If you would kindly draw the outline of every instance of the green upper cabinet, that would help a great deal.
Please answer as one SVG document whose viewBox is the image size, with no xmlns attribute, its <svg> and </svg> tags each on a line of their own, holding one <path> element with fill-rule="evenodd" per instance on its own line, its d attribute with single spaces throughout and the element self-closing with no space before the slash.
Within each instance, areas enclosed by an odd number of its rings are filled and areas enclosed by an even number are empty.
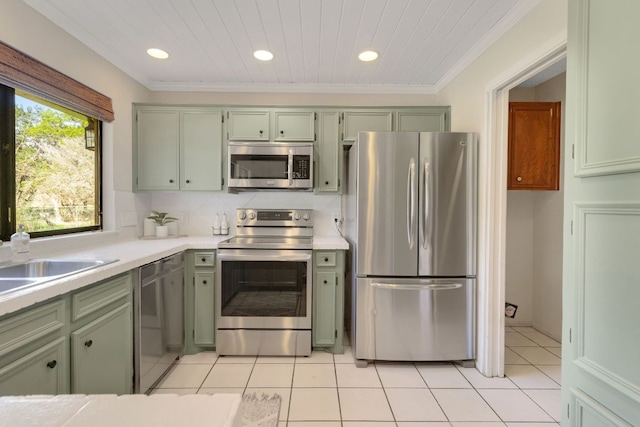
<svg viewBox="0 0 640 427">
<path fill-rule="evenodd" d="M 433 107 L 432 109 L 424 110 L 418 110 L 396 111 L 396 122 L 398 131 L 448 131 L 450 127 L 448 120 L 449 107 Z"/>
<path fill-rule="evenodd" d="M 271 128 L 273 131 L 273 141 L 315 141 L 315 122 L 316 112 L 310 111 L 273 110 L 273 124 Z"/>
<path fill-rule="evenodd" d="M 318 117 L 318 125 L 319 135 L 315 150 L 316 162 L 316 177 L 314 186 L 317 193 L 333 193 L 339 191 L 339 178 L 340 176 L 341 154 L 339 135 L 339 113 L 336 111 L 320 111 Z"/>
<path fill-rule="evenodd" d="M 222 189 L 222 110 L 202 108 L 186 108 L 180 111 L 181 150 L 180 175 L 180 188 L 184 190 L 195 190 L 202 191 L 209 190 L 218 191 Z"/>
<path fill-rule="evenodd" d="M 269 129 L 270 121 L 270 111 L 266 109 L 256 110 L 246 110 L 230 110 L 227 112 L 228 124 L 228 133 L 227 138 L 231 141 L 268 141 L 270 137 Z"/>
<path fill-rule="evenodd" d="M 393 131 L 393 111 L 367 110 L 352 111 L 344 111 L 343 116 L 343 142 L 347 142 L 352 143 L 356 140 L 358 132 L 363 131 Z"/>
<path fill-rule="evenodd" d="M 222 110 L 206 107 L 183 107 L 137 106 L 135 111 L 136 117 L 135 162 L 137 169 L 135 176 L 134 189 L 141 191 L 204 190 L 222 190 Z"/>
<path fill-rule="evenodd" d="M 134 154 L 137 164 L 137 177 L 134 175 L 134 188 L 141 190 L 179 190 L 179 158 L 180 118 L 179 109 L 175 108 L 155 106 L 146 106 L 138 107 L 136 117 L 136 147 Z"/>
</svg>

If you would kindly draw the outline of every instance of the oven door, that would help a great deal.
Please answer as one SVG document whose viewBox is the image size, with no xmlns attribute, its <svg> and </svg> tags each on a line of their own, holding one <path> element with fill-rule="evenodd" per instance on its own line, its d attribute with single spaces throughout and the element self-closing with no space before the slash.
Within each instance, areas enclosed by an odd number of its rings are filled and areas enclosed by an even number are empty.
<svg viewBox="0 0 640 427">
<path fill-rule="evenodd" d="M 228 187 L 232 189 L 273 188 L 307 190 L 313 187 L 312 179 L 313 173 L 313 146 L 309 144 L 288 144 L 268 143 L 268 145 L 253 143 L 230 143 L 228 148 L 229 154 L 228 172 L 229 174 Z"/>
<path fill-rule="evenodd" d="M 311 306 L 312 250 L 283 250 L 219 249 L 217 256 L 216 317 L 218 329 L 311 329 Z"/>
</svg>

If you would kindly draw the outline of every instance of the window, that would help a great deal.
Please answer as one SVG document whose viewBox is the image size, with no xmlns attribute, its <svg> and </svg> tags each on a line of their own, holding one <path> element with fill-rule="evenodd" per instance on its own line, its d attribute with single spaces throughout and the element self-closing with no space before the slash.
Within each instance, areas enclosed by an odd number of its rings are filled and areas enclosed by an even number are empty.
<svg viewBox="0 0 640 427">
<path fill-rule="evenodd" d="M 0 171 L 2 175 L 2 185 L 0 196 L 2 207 L 0 230 L 1 239 L 7 241 L 20 223 L 34 237 L 101 229 L 101 166 L 100 159 L 101 137 L 101 122 L 94 118 L 58 105 L 23 91 L 0 85 L 0 133 L 3 137 L 3 148 L 0 159 Z"/>
</svg>

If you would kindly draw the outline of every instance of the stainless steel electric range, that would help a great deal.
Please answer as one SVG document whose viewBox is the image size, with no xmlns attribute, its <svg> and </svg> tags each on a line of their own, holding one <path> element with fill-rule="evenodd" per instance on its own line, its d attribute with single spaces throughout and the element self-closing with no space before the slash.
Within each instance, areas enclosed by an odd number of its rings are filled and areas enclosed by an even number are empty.
<svg viewBox="0 0 640 427">
<path fill-rule="evenodd" d="M 237 236 L 220 243 L 218 247 L 216 270 L 216 352 L 221 355 L 309 355 L 311 351 L 312 246 L 313 226 L 313 212 L 309 210 L 283 209 L 238 209 L 236 213 Z"/>
</svg>

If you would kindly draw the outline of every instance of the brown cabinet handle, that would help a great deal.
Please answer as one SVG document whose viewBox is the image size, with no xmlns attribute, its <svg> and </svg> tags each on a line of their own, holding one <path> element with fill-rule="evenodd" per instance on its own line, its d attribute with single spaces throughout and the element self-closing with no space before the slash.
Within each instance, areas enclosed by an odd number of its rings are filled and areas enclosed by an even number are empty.
<svg viewBox="0 0 640 427">
<path fill-rule="evenodd" d="M 55 368 L 57 365 L 57 361 L 55 360 L 51 360 L 53 361 L 48 362 L 46 366 L 51 369 Z"/>
</svg>

